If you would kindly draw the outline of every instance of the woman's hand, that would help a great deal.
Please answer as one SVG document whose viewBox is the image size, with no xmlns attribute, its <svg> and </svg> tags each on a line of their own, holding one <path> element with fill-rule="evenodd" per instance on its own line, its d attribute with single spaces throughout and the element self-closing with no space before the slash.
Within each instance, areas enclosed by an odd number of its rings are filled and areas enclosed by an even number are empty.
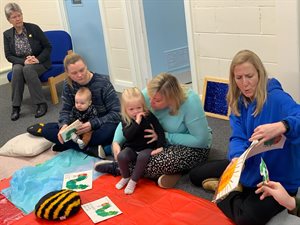
<svg viewBox="0 0 300 225">
<path fill-rule="evenodd" d="M 64 142 L 62 138 L 61 134 L 63 131 L 68 125 L 66 124 L 62 126 L 57 135 L 57 137 L 60 143 L 63 144 Z"/>
<path fill-rule="evenodd" d="M 39 60 L 34 56 L 27 56 L 25 61 L 24 64 L 27 65 L 34 64 L 38 64 L 39 62 Z"/>
<path fill-rule="evenodd" d="M 262 143 L 280 135 L 285 133 L 286 131 L 286 129 L 283 123 L 281 122 L 275 122 L 277 123 L 273 123 L 261 125 L 255 128 L 254 132 L 249 140 L 250 141 L 259 140 L 261 144 Z"/>
<path fill-rule="evenodd" d="M 266 197 L 271 196 L 281 205 L 285 207 L 289 210 L 291 210 L 295 209 L 296 205 L 296 203 L 295 198 L 294 198 L 288 194 L 284 187 L 278 182 L 269 181 L 267 182 L 262 182 L 257 185 L 258 189 L 254 192 L 257 194 L 258 194 L 262 193 L 260 197 L 260 200 L 262 200 Z"/>
<path fill-rule="evenodd" d="M 31 62 L 31 58 L 29 57 L 27 57 L 24 62 L 25 66 L 26 65 L 34 64 Z"/>
<path fill-rule="evenodd" d="M 88 132 L 92 130 L 91 123 L 89 122 L 84 122 L 86 123 L 82 123 L 78 128 L 76 133 L 77 135 L 81 135 Z"/>
<path fill-rule="evenodd" d="M 113 142 L 112 145 L 112 150 L 114 157 L 114 158 L 117 162 L 117 157 L 121 150 L 121 149 L 120 145 L 116 142 Z"/>
<path fill-rule="evenodd" d="M 148 141 L 147 144 L 151 143 L 157 140 L 158 138 L 158 137 L 155 131 L 154 130 L 153 125 L 152 127 L 152 123 L 151 125 L 152 129 L 146 129 L 143 131 L 150 134 L 148 134 L 144 135 L 144 138 L 150 138 L 152 139 Z"/>
<path fill-rule="evenodd" d="M 158 148 L 152 151 L 151 154 L 152 156 L 157 154 L 163 151 L 163 147 L 159 147 L 161 148 Z"/>
</svg>

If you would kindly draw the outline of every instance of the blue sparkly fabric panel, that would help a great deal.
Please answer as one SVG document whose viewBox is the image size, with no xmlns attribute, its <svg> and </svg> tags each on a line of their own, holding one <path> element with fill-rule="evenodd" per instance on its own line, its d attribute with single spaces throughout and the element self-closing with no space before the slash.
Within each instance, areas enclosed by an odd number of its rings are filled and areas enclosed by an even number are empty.
<svg viewBox="0 0 300 225">
<path fill-rule="evenodd" d="M 226 97 L 228 89 L 228 84 L 224 83 L 209 81 L 207 83 L 205 100 L 204 111 L 216 114 L 227 116 L 228 112 L 228 107 L 226 99 Z"/>
</svg>

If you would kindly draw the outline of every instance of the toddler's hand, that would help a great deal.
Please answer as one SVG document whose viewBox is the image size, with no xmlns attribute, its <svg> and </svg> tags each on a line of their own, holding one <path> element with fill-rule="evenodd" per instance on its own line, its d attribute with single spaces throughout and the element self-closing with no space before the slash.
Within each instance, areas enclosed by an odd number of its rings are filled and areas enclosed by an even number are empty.
<svg viewBox="0 0 300 225">
<path fill-rule="evenodd" d="M 141 112 L 136 115 L 136 120 L 135 120 L 137 124 L 140 124 L 141 121 L 143 116 L 145 116 L 145 112 Z"/>
</svg>

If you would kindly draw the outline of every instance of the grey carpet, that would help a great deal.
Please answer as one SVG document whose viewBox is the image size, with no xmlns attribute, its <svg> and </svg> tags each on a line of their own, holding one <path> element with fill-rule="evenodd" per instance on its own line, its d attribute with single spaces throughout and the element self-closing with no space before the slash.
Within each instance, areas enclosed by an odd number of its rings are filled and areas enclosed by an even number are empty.
<svg viewBox="0 0 300 225">
<path fill-rule="evenodd" d="M 49 122 L 56 122 L 58 118 L 58 114 L 61 107 L 61 102 L 55 106 L 51 102 L 49 89 L 46 87 L 43 89 L 45 94 L 48 105 L 48 113 L 44 116 L 37 119 L 34 117 L 36 106 L 31 104 L 27 86 L 25 87 L 24 98 L 23 103 L 21 109 L 21 115 L 18 121 L 10 121 L 11 107 L 11 88 L 10 84 L 5 84 L 0 86 L 0 113 L 1 117 L 0 124 L 1 129 L 0 132 L 0 146 L 4 145 L 7 141 L 19 134 L 25 133 L 28 126 L 40 122 L 46 123 Z M 224 120 L 217 119 L 208 117 L 208 122 L 213 131 L 213 143 L 211 151 L 208 159 L 222 159 L 226 157 L 227 150 L 230 131 L 229 122 Z M 203 189 L 196 187 L 192 185 L 187 174 L 185 174 L 177 184 L 176 187 L 177 188 L 184 190 L 194 195 L 205 198 L 211 201 L 212 193 L 205 192 Z M 61 93 L 62 85 L 58 85 L 58 90 L 59 96 Z"/>
<path fill-rule="evenodd" d="M 21 107 L 21 111 L 20 118 L 16 121 L 11 121 L 10 118 L 12 108 L 11 103 L 11 87 L 10 83 L 6 84 L 0 86 L 0 113 L 1 117 L 0 124 L 1 129 L 0 132 L 0 146 L 4 145 L 7 141 L 19 134 L 25 133 L 28 126 L 37 123 L 42 122 L 44 123 L 57 121 L 59 109 L 61 108 L 61 104 L 53 105 L 51 102 L 51 98 L 49 88 L 45 87 L 43 89 L 46 99 L 48 106 L 48 113 L 44 116 L 40 118 L 34 118 L 36 107 L 36 105 L 32 105 L 27 86 L 25 88 L 23 102 Z M 58 85 L 58 90 L 59 96 L 61 93 L 62 85 Z"/>
<path fill-rule="evenodd" d="M 213 133 L 213 141 L 211 150 L 209 156 L 209 160 L 221 159 L 225 159 L 227 154 L 229 136 L 231 131 L 230 130 L 229 121 L 214 118 L 208 117 L 207 117 L 209 125 L 212 129 Z M 213 193 L 205 191 L 204 189 L 194 186 L 190 181 L 188 174 L 185 174 L 179 181 L 176 185 L 176 188 L 181 189 L 194 195 L 204 198 L 208 200 L 211 200 L 213 196 Z"/>
</svg>

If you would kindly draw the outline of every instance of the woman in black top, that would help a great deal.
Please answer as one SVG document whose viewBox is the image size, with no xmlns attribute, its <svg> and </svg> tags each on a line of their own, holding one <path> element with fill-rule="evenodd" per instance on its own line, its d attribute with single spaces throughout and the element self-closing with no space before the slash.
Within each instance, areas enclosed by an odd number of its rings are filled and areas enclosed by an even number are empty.
<svg viewBox="0 0 300 225">
<path fill-rule="evenodd" d="M 51 49 L 52 48 L 48 40 L 39 26 L 29 23 L 24 23 L 22 11 L 18 4 L 14 3 L 8 3 L 5 7 L 5 13 L 7 20 L 14 26 L 3 33 L 4 37 L 4 44 L 5 56 L 8 61 L 12 63 L 12 108 L 11 120 L 15 121 L 19 118 L 25 83 L 27 84 L 33 104 L 37 105 L 35 117 L 37 118 L 46 114 L 47 110 L 47 106 L 45 98 L 42 91 L 41 81 L 39 80 L 39 76 L 46 71 L 51 65 L 50 57 Z"/>
</svg>

